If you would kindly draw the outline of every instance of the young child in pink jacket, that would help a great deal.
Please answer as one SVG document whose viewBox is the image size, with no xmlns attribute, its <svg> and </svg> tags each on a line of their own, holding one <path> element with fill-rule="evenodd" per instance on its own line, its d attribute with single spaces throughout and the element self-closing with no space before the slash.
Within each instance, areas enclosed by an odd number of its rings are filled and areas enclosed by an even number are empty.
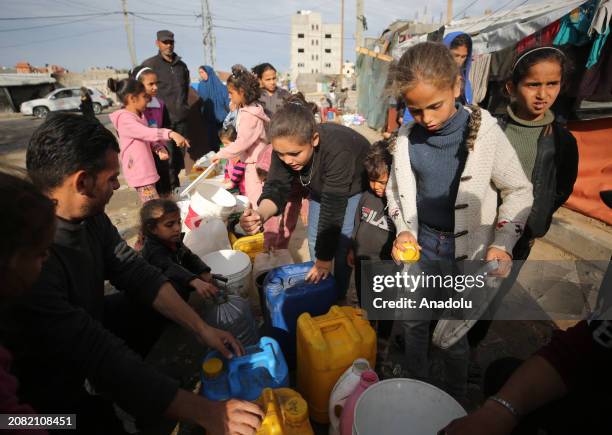
<svg viewBox="0 0 612 435">
<path fill-rule="evenodd" d="M 237 157 L 246 165 L 245 176 L 245 193 L 253 207 L 256 208 L 258 199 L 261 194 L 263 185 L 257 174 L 256 165 L 259 154 L 268 144 L 265 128 L 269 120 L 261 106 L 257 104 L 261 91 L 257 77 L 241 65 L 235 65 L 232 69 L 232 74 L 227 81 L 228 93 L 233 104 L 239 108 L 236 124 L 237 136 L 236 140 L 223 148 L 212 158 L 213 162 L 217 162 L 222 159 L 231 159 Z"/>
<path fill-rule="evenodd" d="M 119 137 L 120 151 L 120 159 L 124 176 L 129 186 L 135 188 L 142 202 L 159 198 L 155 183 L 160 180 L 151 151 L 155 152 L 161 160 L 168 160 L 169 154 L 163 143 L 173 139 L 178 146 L 189 146 L 188 141 L 181 135 L 169 129 L 149 127 L 144 111 L 150 99 L 147 95 L 143 83 L 133 79 L 125 79 L 117 81 L 111 78 L 107 81 L 109 89 L 117 94 L 118 99 L 122 102 L 124 108 L 112 113 L 109 117 L 117 131 Z"/>
</svg>

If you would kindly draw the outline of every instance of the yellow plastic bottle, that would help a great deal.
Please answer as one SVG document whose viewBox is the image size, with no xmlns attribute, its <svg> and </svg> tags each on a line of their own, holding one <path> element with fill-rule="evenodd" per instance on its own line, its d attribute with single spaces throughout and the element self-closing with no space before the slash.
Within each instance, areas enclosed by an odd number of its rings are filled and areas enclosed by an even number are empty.
<svg viewBox="0 0 612 435">
<path fill-rule="evenodd" d="M 262 407 L 265 413 L 265 417 L 259 430 L 256 435 L 314 435 L 308 416 L 308 406 L 305 400 L 296 392 L 288 388 L 273 389 L 265 388 L 256 403 Z"/>
<path fill-rule="evenodd" d="M 331 391 L 339 378 L 355 359 L 365 357 L 374 368 L 376 356 L 376 335 L 368 320 L 364 319 L 364 311 L 353 307 L 343 307 L 333 306 L 327 314 L 313 318 L 307 313 L 302 314 L 298 319 L 297 326 L 297 389 L 308 403 L 311 418 L 315 421 L 324 424 L 329 423 L 328 404 Z"/>
<path fill-rule="evenodd" d="M 400 251 L 400 260 L 403 262 L 415 262 L 419 261 L 420 257 L 420 252 L 415 244 L 407 242 L 403 244 L 405 251 Z"/>
<path fill-rule="evenodd" d="M 264 233 L 258 233 L 254 235 L 237 238 L 233 232 L 229 232 L 229 240 L 232 246 L 232 249 L 244 252 L 249 256 L 253 263 L 257 254 L 264 252 Z"/>
</svg>

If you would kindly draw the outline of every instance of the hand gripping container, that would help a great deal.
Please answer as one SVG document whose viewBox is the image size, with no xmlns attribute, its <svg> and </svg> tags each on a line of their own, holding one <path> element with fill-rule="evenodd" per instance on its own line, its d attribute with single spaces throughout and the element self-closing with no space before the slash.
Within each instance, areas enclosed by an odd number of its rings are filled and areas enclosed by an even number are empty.
<svg viewBox="0 0 612 435">
<path fill-rule="evenodd" d="M 376 351 L 376 334 L 369 321 L 363 318 L 364 314 L 363 310 L 350 307 L 343 307 L 333 306 L 326 315 L 315 317 L 305 313 L 300 316 L 297 323 L 297 389 L 308 403 L 311 417 L 314 421 L 325 424 L 329 423 L 328 405 L 332 389 L 340 377 L 352 364 L 358 358 L 365 358 L 369 363 L 371 367 L 375 367 Z"/>
<path fill-rule="evenodd" d="M 337 299 L 337 292 L 335 280 L 332 275 L 316 284 L 305 282 L 305 277 L 313 266 L 313 262 L 287 265 L 274 269 L 268 273 L 264 281 L 263 288 L 265 305 L 264 310 L 264 316 L 266 323 L 267 333 L 278 341 L 291 368 L 295 367 L 296 345 L 296 327 L 298 317 L 305 312 L 313 316 L 321 315 L 327 312 Z"/>
<path fill-rule="evenodd" d="M 260 428 L 256 435 L 314 435 L 314 433 L 308 417 L 308 406 L 300 394 L 289 388 L 272 389 L 266 388 L 260 397 L 256 402 L 262 408 L 265 413 L 265 417 Z"/>
<path fill-rule="evenodd" d="M 248 300 L 236 295 L 229 294 L 220 286 L 219 293 L 211 298 L 206 299 L 203 312 L 203 317 L 207 324 L 216 328 L 229 332 L 242 343 L 243 347 L 257 344 L 259 339 L 259 332 L 251 311 L 250 305 Z"/>
<path fill-rule="evenodd" d="M 202 365 L 201 378 L 202 385 L 201 394 L 211 400 L 221 401 L 233 398 L 251 401 L 256 400 L 261 394 L 264 388 L 280 388 L 289 386 L 288 368 L 283 355 L 278 344 L 274 339 L 267 337 L 262 337 L 257 345 L 245 347 L 245 355 L 227 360 L 217 351 L 210 352 L 205 358 Z"/>
</svg>

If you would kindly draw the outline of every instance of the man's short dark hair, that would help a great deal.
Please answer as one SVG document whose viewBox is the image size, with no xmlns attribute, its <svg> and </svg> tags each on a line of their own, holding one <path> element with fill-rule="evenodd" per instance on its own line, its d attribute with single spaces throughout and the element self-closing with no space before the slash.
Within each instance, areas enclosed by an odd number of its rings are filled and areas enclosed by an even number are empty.
<svg viewBox="0 0 612 435">
<path fill-rule="evenodd" d="M 30 177 L 36 186 L 43 191 L 48 191 L 61 185 L 68 176 L 82 170 L 95 175 L 106 167 L 106 153 L 108 149 L 119 153 L 119 147 L 115 136 L 98 121 L 77 114 L 51 114 L 41 126 L 36 129 L 31 138 L 27 149 L 26 164 Z"/>
</svg>

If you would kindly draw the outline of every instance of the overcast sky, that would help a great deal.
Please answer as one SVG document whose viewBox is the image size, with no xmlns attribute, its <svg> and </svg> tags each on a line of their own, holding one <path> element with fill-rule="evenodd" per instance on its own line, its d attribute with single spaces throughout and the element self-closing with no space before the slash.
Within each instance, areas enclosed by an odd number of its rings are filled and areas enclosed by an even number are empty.
<svg viewBox="0 0 612 435">
<path fill-rule="evenodd" d="M 89 67 L 111 65 L 118 68 L 131 67 L 122 15 L 111 15 L 100 17 L 73 17 L 57 19 L 4 20 L 10 17 L 39 17 L 121 11 L 121 0 L 0 0 L 0 35 L 0 65 L 12 67 L 19 61 L 27 61 L 33 65 L 58 64 L 74 71 L 80 71 Z M 286 70 L 290 62 L 290 29 L 291 15 L 301 8 L 320 12 L 325 23 L 339 22 L 340 1 L 328 0 L 209 0 L 215 28 L 217 69 L 228 71 L 232 64 L 241 63 L 249 67 L 261 62 L 270 62 L 281 70 Z M 199 15 L 201 6 L 199 0 L 128 0 L 128 11 L 155 14 L 132 19 L 137 58 L 139 62 L 156 53 L 154 43 L 156 30 L 167 28 L 175 33 L 177 53 L 182 56 L 194 75 L 198 65 L 202 64 L 203 52 Z M 430 9 L 426 13 L 437 22 L 442 12 L 446 12 L 447 0 L 415 1 L 364 0 L 368 29 L 365 36 L 378 36 L 385 27 L 396 19 L 412 19 L 425 16 L 424 4 Z M 469 6 L 465 14 L 473 16 L 481 14 L 488 7 L 509 9 L 521 0 L 455 0 L 454 13 L 459 13 Z M 354 60 L 355 0 L 345 0 L 345 59 Z"/>
</svg>

